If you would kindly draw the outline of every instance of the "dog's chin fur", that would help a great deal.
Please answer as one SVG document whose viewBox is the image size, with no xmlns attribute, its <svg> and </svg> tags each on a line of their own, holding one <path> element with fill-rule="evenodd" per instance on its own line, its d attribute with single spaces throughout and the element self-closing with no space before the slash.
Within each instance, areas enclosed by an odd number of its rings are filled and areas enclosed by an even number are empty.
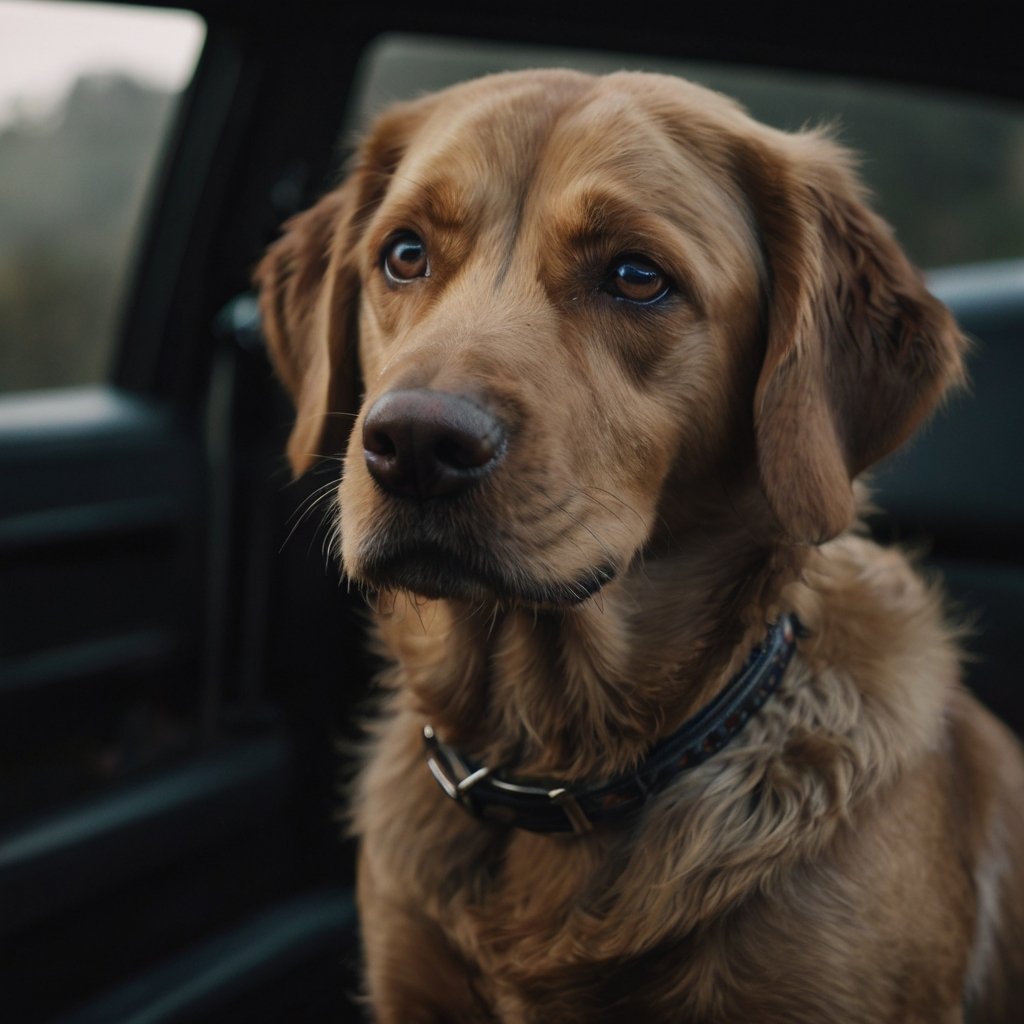
<svg viewBox="0 0 1024 1024">
<path fill-rule="evenodd" d="M 297 473 L 319 452 L 343 450 L 357 379 L 367 391 L 348 443 L 340 494 L 342 557 L 356 583 L 394 596 L 377 607 L 375 638 L 389 661 L 380 683 L 389 696 L 353 795 L 352 826 L 361 843 L 358 886 L 369 996 L 377 1021 L 539 1022 L 652 1021 L 897 1024 L 1024 1020 L 1024 759 L 1015 740 L 960 688 L 956 633 L 906 558 L 849 532 L 855 509 L 853 478 L 900 444 L 963 376 L 964 338 L 866 202 L 849 154 L 819 131 L 788 135 L 755 123 L 730 100 L 674 78 L 547 71 L 499 75 L 392 108 L 371 129 L 344 184 L 290 223 L 257 270 L 268 348 L 299 409 L 288 452 Z M 629 772 L 658 740 L 720 691 L 781 612 L 795 613 L 804 629 L 781 689 L 723 750 L 654 796 L 632 824 L 569 837 L 532 835 L 470 818 L 437 788 L 421 757 L 424 722 L 490 767 L 571 784 Z M 457 501 L 403 498 L 378 485 L 362 449 L 366 411 L 383 396 L 413 389 L 463 396 L 499 423 L 508 448 Z M 672 287 L 653 305 L 611 299 L 609 284 L 625 256 L 656 264 Z M 381 273 L 388 240 L 415 228 L 430 259 L 430 274 L 398 284 Z"/>
<path fill-rule="evenodd" d="M 569 581 L 538 581 L 511 568 L 494 565 L 487 559 L 450 551 L 438 546 L 415 546 L 377 553 L 374 560 L 363 563 L 355 580 L 369 590 L 398 590 L 429 599 L 443 599 L 487 606 L 516 607 L 554 610 L 570 608 L 591 598 L 617 575 L 612 566 L 595 566 Z"/>
</svg>

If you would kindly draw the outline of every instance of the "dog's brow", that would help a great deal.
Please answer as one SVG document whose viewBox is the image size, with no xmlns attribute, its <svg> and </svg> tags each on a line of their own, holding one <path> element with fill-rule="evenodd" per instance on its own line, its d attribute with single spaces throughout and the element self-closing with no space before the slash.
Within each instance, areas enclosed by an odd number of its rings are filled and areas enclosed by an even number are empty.
<svg viewBox="0 0 1024 1024">
<path fill-rule="evenodd" d="M 469 218 L 470 204 L 467 197 L 459 195 L 454 188 L 447 183 L 441 183 L 427 187 L 426 198 L 428 214 L 438 226 L 447 230 L 458 230 L 463 228 Z"/>
<path fill-rule="evenodd" d="M 562 235 L 573 245 L 584 245 L 634 230 L 639 220 L 648 220 L 651 211 L 645 211 L 615 193 L 602 189 L 588 189 L 571 196 L 565 204 L 565 212 L 560 216 Z"/>
<path fill-rule="evenodd" d="M 400 200 L 397 208 L 399 213 L 415 213 L 418 218 L 426 218 L 440 232 L 459 232 L 465 230 L 472 217 L 473 203 L 470 196 L 462 194 L 449 182 L 435 180 L 416 183 Z"/>
</svg>

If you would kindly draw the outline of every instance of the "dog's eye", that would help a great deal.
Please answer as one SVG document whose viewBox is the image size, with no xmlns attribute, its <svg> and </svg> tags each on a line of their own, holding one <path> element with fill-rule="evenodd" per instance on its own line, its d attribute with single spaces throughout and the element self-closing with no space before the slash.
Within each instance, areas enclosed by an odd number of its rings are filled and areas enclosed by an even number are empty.
<svg viewBox="0 0 1024 1024">
<path fill-rule="evenodd" d="M 658 301 L 669 291 L 670 284 L 664 273 L 655 265 L 642 257 L 622 257 L 613 265 L 606 287 L 611 295 L 636 303 L 646 304 Z"/>
<path fill-rule="evenodd" d="M 429 266 L 426 247 L 422 239 L 412 232 L 404 232 L 388 241 L 384 249 L 382 263 L 386 277 L 393 283 L 404 283 L 429 275 Z"/>
</svg>

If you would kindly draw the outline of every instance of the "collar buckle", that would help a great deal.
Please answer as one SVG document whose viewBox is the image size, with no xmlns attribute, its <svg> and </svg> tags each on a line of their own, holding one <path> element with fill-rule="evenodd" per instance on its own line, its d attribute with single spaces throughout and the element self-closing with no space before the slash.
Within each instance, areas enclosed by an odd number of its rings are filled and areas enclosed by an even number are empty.
<svg viewBox="0 0 1024 1024">
<path fill-rule="evenodd" d="M 471 772 L 454 751 L 440 742 L 432 726 L 428 724 L 422 729 L 428 767 L 438 784 L 449 798 L 460 804 L 477 815 L 479 811 L 471 795 L 472 788 L 491 773 L 491 769 L 483 766 Z"/>
<path fill-rule="evenodd" d="M 440 741 L 431 725 L 427 724 L 423 729 L 426 762 L 431 773 L 446 796 L 479 818 L 487 816 L 473 792 L 474 787 L 492 775 L 492 769 L 484 766 L 471 770 L 453 749 Z M 494 779 L 493 783 L 500 790 L 521 801 L 557 806 L 564 815 L 574 834 L 582 834 L 592 831 L 593 825 L 574 795 L 565 788 L 546 789 L 542 787 L 516 785 Z"/>
</svg>

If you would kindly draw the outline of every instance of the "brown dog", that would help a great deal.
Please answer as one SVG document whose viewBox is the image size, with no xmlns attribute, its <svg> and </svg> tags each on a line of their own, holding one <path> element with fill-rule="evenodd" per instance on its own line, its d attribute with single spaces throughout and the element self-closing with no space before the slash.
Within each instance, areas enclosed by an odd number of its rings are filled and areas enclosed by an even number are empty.
<svg viewBox="0 0 1024 1024">
<path fill-rule="evenodd" d="M 353 819 L 362 841 L 359 888 L 370 998 L 379 1021 L 518 1021 L 855 1022 L 1021 1021 L 1024 1017 L 1024 766 L 1015 740 L 958 686 L 958 653 L 935 596 L 899 555 L 847 531 L 856 517 L 852 478 L 897 446 L 961 377 L 964 342 L 947 310 L 927 292 L 881 220 L 866 208 L 847 153 L 819 133 L 787 135 L 755 123 L 728 99 L 669 77 L 548 71 L 494 76 L 393 108 L 374 125 L 345 184 L 290 222 L 257 271 L 270 350 L 299 410 L 288 453 L 298 473 L 320 452 L 338 452 L 355 409 L 339 491 L 338 523 L 344 571 L 375 596 L 390 702 L 359 783 Z"/>
</svg>

